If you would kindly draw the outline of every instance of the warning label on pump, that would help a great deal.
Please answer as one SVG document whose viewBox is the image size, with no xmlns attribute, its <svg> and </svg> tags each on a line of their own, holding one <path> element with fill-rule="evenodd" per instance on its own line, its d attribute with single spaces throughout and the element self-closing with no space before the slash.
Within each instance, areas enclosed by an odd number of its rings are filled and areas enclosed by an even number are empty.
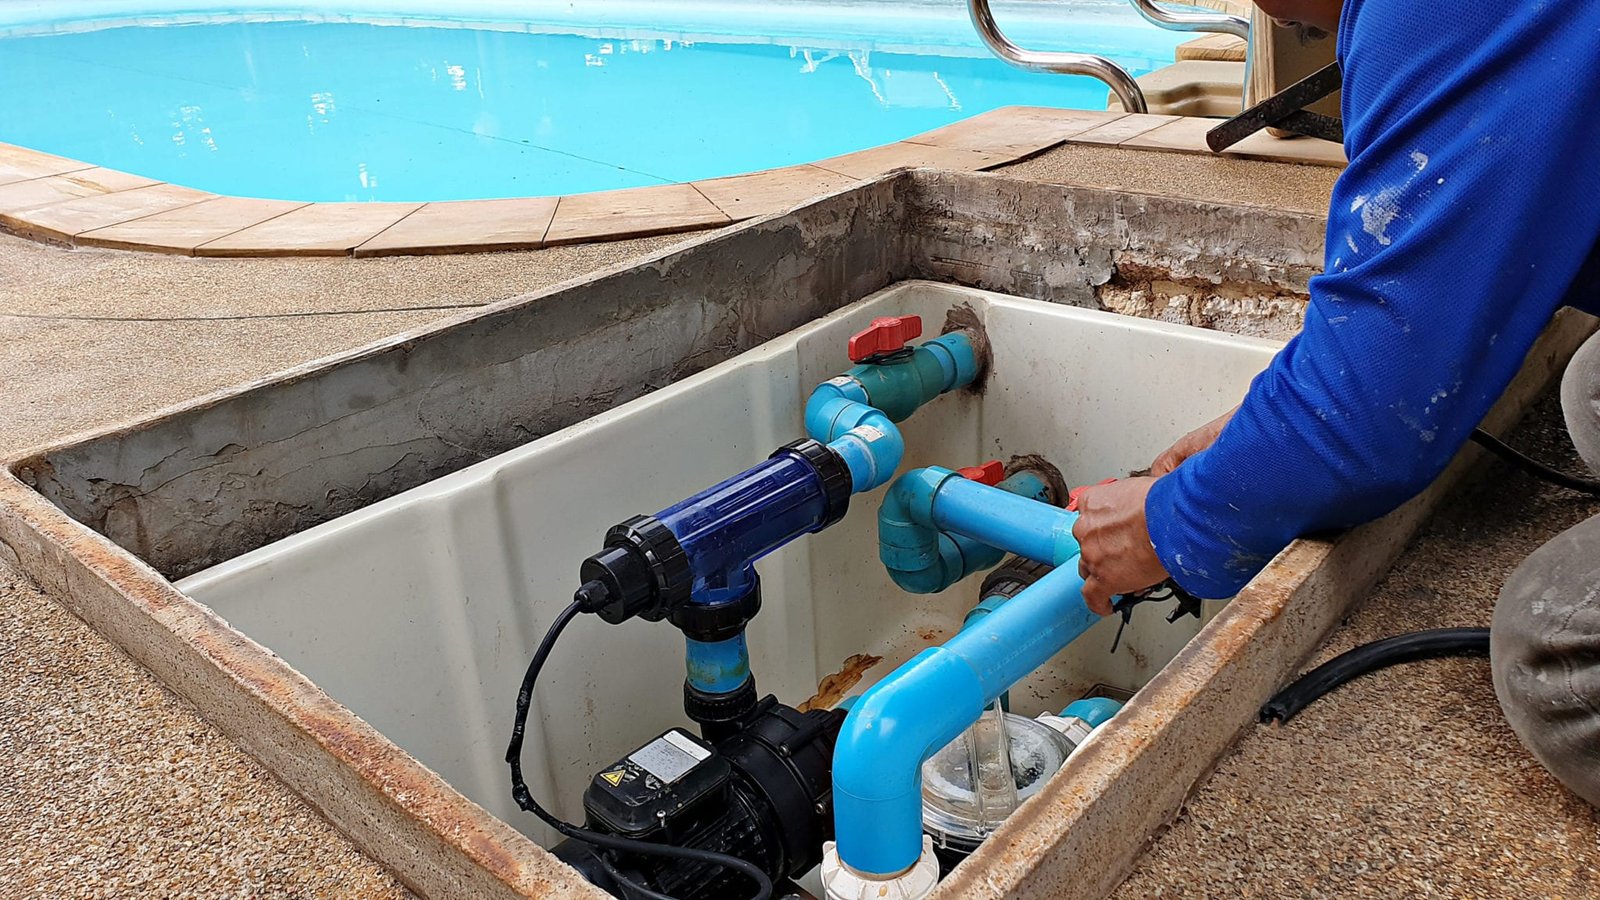
<svg viewBox="0 0 1600 900">
<path fill-rule="evenodd" d="M 709 751 L 681 732 L 675 730 L 668 732 L 630 755 L 628 761 L 634 763 L 646 772 L 669 784 L 675 782 L 710 755 Z"/>
<path fill-rule="evenodd" d="M 610 784 L 614 787 L 619 786 L 628 772 L 625 768 L 620 768 L 615 770 L 601 773 L 600 777 Z"/>
</svg>

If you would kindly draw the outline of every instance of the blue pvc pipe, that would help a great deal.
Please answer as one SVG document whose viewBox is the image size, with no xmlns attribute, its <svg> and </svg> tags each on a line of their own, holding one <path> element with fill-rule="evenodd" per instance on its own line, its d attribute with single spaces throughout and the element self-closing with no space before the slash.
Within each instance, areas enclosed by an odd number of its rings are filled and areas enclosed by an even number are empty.
<svg viewBox="0 0 1600 900">
<path fill-rule="evenodd" d="M 740 687 L 750 676 L 750 662 L 745 635 L 742 630 L 736 637 L 717 642 L 702 642 L 687 638 L 686 664 L 688 680 L 693 687 L 708 693 L 728 693 Z"/>
<path fill-rule="evenodd" d="M 932 498 L 930 525 L 942 531 L 953 532 L 1040 563 L 1059 565 L 1078 555 L 1078 545 L 1071 532 L 1078 515 L 1053 506 L 1021 497 L 1004 490 L 957 477 L 942 479 Z"/>
<path fill-rule="evenodd" d="M 938 593 L 973 573 L 997 564 L 1005 550 L 1044 564 L 1057 565 L 1076 556 L 1079 549 L 1071 531 L 1077 516 L 1037 499 L 1046 493 L 1037 475 L 1018 473 L 997 488 L 970 481 L 949 469 L 930 467 L 906 473 L 892 485 L 879 511 L 880 559 L 896 584 L 911 593 Z"/>
<path fill-rule="evenodd" d="M 914 865 L 921 853 L 921 768 L 926 759 L 979 719 L 985 707 L 1100 620 L 1082 601 L 1083 582 L 1072 564 L 1054 569 L 994 612 L 978 619 L 941 647 L 928 648 L 867 691 L 851 708 L 836 745 L 833 765 L 836 836 L 841 861 L 857 871 L 880 877 L 895 875 Z"/>
</svg>

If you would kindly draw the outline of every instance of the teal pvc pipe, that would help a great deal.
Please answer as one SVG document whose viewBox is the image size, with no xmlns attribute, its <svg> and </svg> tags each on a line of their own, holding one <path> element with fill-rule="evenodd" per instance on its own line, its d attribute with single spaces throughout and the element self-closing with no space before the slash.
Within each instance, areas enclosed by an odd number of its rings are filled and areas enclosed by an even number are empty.
<svg viewBox="0 0 1600 900">
<path fill-rule="evenodd" d="M 871 491 L 891 480 L 904 455 L 904 439 L 895 425 L 941 394 L 971 384 L 979 374 L 976 353 L 970 337 L 959 330 L 915 347 L 910 354 L 882 362 L 861 365 L 816 387 L 806 404 L 805 423 L 807 434 L 838 452 L 851 470 L 853 492 Z"/>
<path fill-rule="evenodd" d="M 833 764 L 836 837 L 841 860 L 856 871 L 880 877 L 895 875 L 914 865 L 921 853 L 921 768 L 926 759 L 970 726 L 999 695 L 1050 659 L 1100 619 L 1082 601 L 1083 582 L 1074 565 L 1059 566 L 992 613 L 975 621 L 944 645 L 925 650 L 866 692 L 851 708 L 836 744 Z"/>
</svg>

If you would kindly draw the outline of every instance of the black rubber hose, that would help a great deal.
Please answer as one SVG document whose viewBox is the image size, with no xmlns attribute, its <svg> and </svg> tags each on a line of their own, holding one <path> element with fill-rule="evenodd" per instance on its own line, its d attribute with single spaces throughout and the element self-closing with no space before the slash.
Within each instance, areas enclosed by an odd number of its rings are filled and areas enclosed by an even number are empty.
<svg viewBox="0 0 1600 900">
<path fill-rule="evenodd" d="M 1367 644 L 1347 652 L 1316 668 L 1276 694 L 1259 712 L 1261 723 L 1287 722 L 1317 699 L 1349 681 L 1368 673 L 1400 663 L 1447 657 L 1487 657 L 1489 653 L 1489 628 L 1445 628 L 1405 634 Z"/>
<path fill-rule="evenodd" d="M 1474 429 L 1471 440 L 1502 459 L 1550 483 L 1595 497 L 1600 497 L 1600 482 L 1571 475 L 1555 469 L 1518 451 L 1496 437 L 1480 429 Z"/>
<path fill-rule="evenodd" d="M 751 900 L 770 900 L 773 889 L 771 878 L 754 863 L 730 855 L 693 848 L 678 847 L 593 831 L 566 823 L 542 807 L 532 796 L 522 775 L 521 754 L 533 690 L 543 666 L 557 639 L 565 628 L 579 613 L 588 611 L 586 591 L 588 584 L 578 592 L 578 597 L 560 613 L 543 638 L 528 666 L 518 692 L 512 735 L 505 758 L 511 770 L 512 795 L 520 808 L 534 814 L 563 836 L 607 850 L 697 861 L 737 870 L 751 879 L 757 886 Z"/>
</svg>

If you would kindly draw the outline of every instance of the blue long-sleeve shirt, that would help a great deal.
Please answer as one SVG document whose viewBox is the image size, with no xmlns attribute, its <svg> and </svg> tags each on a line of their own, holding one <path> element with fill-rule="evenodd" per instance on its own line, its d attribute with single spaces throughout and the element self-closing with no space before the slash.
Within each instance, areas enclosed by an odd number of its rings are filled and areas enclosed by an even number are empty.
<svg viewBox="0 0 1600 900">
<path fill-rule="evenodd" d="M 1201 597 L 1231 597 L 1295 537 L 1372 520 L 1404 503 L 1439 474 L 1514 376 L 1539 333 L 1563 303 L 1600 313 L 1600 3 L 1592 0 L 1488 0 L 1443 4 L 1401 0 L 1346 0 L 1339 38 L 1348 167 L 1335 187 L 1328 221 L 1325 272 L 1313 279 L 1304 329 L 1259 377 L 1215 444 L 1154 484 L 1145 505 L 1152 543 L 1176 582 Z"/>
</svg>

